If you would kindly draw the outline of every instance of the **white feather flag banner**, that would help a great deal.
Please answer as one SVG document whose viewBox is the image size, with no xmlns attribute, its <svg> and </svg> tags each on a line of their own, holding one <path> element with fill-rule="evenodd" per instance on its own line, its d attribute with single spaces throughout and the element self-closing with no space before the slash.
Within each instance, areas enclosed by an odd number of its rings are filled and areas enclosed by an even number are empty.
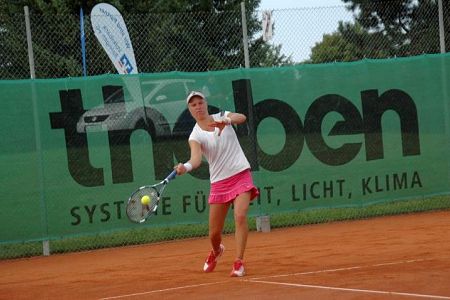
<svg viewBox="0 0 450 300">
<path fill-rule="evenodd" d="M 263 39 L 264 41 L 268 41 L 272 38 L 273 34 L 273 26 L 272 15 L 272 11 L 268 10 L 266 10 L 262 12 L 262 21 L 263 35 Z"/>
<path fill-rule="evenodd" d="M 137 74 L 138 70 L 133 49 L 127 28 L 123 18 L 119 11 L 112 5 L 104 3 L 101 3 L 94 6 L 91 12 L 91 21 L 94 32 L 97 38 L 111 60 L 116 68 L 119 74 Z"/>
</svg>

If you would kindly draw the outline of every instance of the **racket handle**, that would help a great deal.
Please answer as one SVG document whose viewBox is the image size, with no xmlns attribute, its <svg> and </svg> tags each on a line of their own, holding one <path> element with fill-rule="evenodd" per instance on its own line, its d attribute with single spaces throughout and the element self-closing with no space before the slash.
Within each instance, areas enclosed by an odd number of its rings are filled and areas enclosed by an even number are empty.
<svg viewBox="0 0 450 300">
<path fill-rule="evenodd" d="M 166 177 L 165 181 L 168 182 L 174 179 L 175 179 L 175 178 L 177 174 L 176 170 L 174 170 Z"/>
</svg>

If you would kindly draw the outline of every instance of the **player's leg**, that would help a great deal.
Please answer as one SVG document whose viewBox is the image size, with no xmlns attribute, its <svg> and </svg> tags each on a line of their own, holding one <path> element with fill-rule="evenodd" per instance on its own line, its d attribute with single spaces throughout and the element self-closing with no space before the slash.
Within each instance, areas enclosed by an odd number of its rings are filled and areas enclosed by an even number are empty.
<svg viewBox="0 0 450 300">
<path fill-rule="evenodd" d="M 246 192 L 241 194 L 235 199 L 234 204 L 234 211 L 235 229 L 236 251 L 236 259 L 243 259 L 247 241 L 248 231 L 249 231 L 247 217 L 251 195 L 251 192 Z"/>
<path fill-rule="evenodd" d="M 203 269 L 206 272 L 212 272 L 216 265 L 218 260 L 224 251 L 224 247 L 221 243 L 222 233 L 226 216 L 230 205 L 229 203 L 227 204 L 210 204 L 209 221 L 209 235 L 212 247 L 212 249 L 210 253 L 206 259 Z"/>
<path fill-rule="evenodd" d="M 245 275 L 245 272 L 243 262 L 244 254 L 247 242 L 248 232 L 248 224 L 247 217 L 251 195 L 251 192 L 247 192 L 238 196 L 234 201 L 234 209 L 235 229 L 236 251 L 236 258 L 234 262 L 232 270 L 230 275 L 233 277 L 240 277 Z"/>
<path fill-rule="evenodd" d="M 224 204 L 211 204 L 209 208 L 210 209 L 209 214 L 209 236 L 211 243 L 213 251 L 214 249 L 215 254 L 219 254 L 223 228 L 226 216 L 230 205 L 228 202 Z"/>
</svg>

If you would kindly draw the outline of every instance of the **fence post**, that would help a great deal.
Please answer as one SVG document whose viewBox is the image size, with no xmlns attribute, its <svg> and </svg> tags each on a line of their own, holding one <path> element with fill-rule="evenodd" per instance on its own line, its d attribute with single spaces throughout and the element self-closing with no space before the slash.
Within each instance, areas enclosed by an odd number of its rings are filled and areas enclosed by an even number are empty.
<svg viewBox="0 0 450 300">
<path fill-rule="evenodd" d="M 443 7 L 442 0 L 438 0 L 439 19 L 439 27 L 440 45 L 440 49 L 441 53 L 445 53 L 445 41 L 444 28 L 443 11 Z"/>
<path fill-rule="evenodd" d="M 245 3 L 243 2 L 241 2 L 241 14 L 242 22 L 243 38 L 244 56 L 245 68 L 250 68 L 249 55 L 248 43 L 247 26 L 246 16 Z"/>
<path fill-rule="evenodd" d="M 40 190 L 41 206 L 43 208 L 41 211 L 46 234 L 48 237 L 47 211 L 45 203 L 44 191 L 43 172 L 43 164 L 41 143 L 40 132 L 40 125 L 38 111 L 38 106 L 36 98 L 36 91 L 34 79 L 35 79 L 35 70 L 34 57 L 32 43 L 30 20 L 29 10 L 28 6 L 25 6 L 24 9 L 27 41 L 30 70 L 30 76 L 32 80 L 31 86 L 32 92 L 32 99 L 34 122 L 36 151 L 38 156 L 38 176 Z M 48 240 L 42 240 L 43 250 L 43 256 L 50 256 L 50 246 Z"/>
<path fill-rule="evenodd" d="M 81 45 L 82 59 L 82 63 L 83 75 L 85 78 L 87 74 L 86 67 L 86 56 L 85 39 L 84 20 L 84 15 L 83 10 L 84 9 L 80 8 L 80 35 Z"/>
<path fill-rule="evenodd" d="M 32 44 L 31 33 L 30 25 L 29 10 L 28 6 L 25 6 L 24 9 L 25 16 L 26 30 L 27 41 L 28 49 L 29 64 L 30 70 L 30 75 L 31 79 L 35 79 L 35 72 L 34 57 Z"/>
</svg>

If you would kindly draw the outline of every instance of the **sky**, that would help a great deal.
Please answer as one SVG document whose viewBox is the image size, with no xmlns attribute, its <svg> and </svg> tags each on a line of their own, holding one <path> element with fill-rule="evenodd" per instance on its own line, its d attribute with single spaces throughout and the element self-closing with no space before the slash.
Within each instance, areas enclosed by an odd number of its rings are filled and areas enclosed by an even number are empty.
<svg viewBox="0 0 450 300">
<path fill-rule="evenodd" d="M 316 43 L 321 42 L 324 34 L 334 33 L 337 29 L 339 21 L 351 22 L 353 19 L 352 13 L 345 8 L 345 4 L 340 0 L 261 0 L 259 11 L 269 10 L 273 10 L 272 16 L 275 26 L 273 38 L 268 42 L 274 45 L 282 45 L 281 52 L 286 55 L 290 55 L 296 63 L 308 59 L 311 53 L 311 49 Z M 260 17 L 262 20 L 262 13 Z"/>
<path fill-rule="evenodd" d="M 292 8 L 315 7 L 326 7 L 339 5 L 343 5 L 343 2 L 340 0 L 261 0 L 260 9 L 283 9 Z"/>
</svg>

